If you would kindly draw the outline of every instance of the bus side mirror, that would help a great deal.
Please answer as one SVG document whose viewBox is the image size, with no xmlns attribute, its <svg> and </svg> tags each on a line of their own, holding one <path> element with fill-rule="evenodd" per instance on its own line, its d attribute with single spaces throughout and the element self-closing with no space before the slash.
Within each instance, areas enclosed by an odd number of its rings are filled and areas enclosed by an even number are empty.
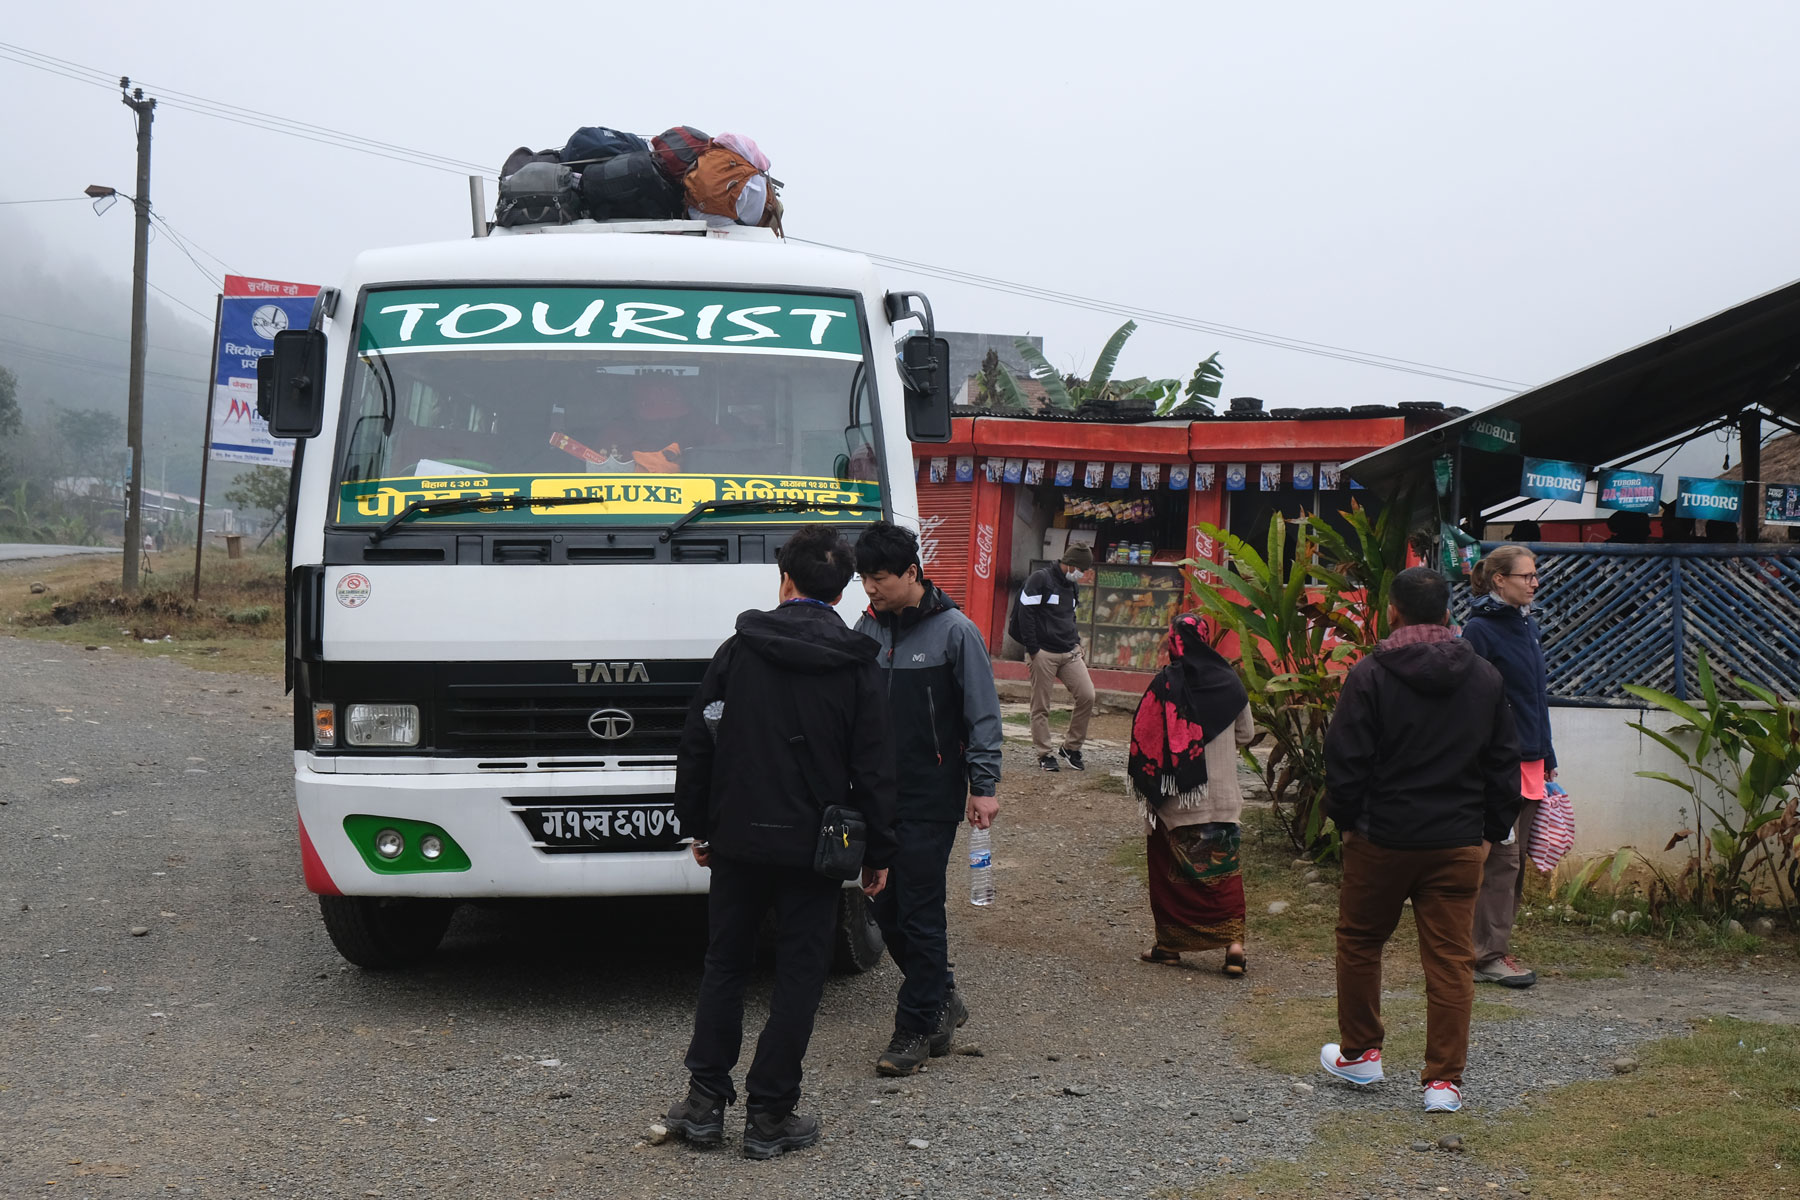
<svg viewBox="0 0 1800 1200">
<path fill-rule="evenodd" d="M 947 339 L 917 335 L 902 342 L 902 373 L 905 386 L 905 413 L 908 439 L 918 443 L 942 443 L 951 440 L 950 350 Z"/>
<path fill-rule="evenodd" d="M 326 357 L 326 336 L 321 330 L 283 330 L 275 335 L 273 352 L 257 361 L 257 412 L 267 423 L 272 436 L 284 438 L 311 438 L 321 432 L 325 395 Z"/>
</svg>

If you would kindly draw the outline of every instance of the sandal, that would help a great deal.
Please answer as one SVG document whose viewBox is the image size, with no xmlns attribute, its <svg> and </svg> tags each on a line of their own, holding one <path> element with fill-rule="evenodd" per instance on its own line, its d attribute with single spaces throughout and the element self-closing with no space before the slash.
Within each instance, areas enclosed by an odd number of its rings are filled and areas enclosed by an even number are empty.
<svg viewBox="0 0 1800 1200">
<path fill-rule="evenodd" d="M 1247 972 L 1247 957 L 1242 951 L 1234 952 L 1228 950 L 1222 972 L 1226 977 L 1237 978 L 1243 978 Z"/>
<path fill-rule="evenodd" d="M 1181 960 L 1178 952 L 1168 950 L 1160 946 L 1154 946 L 1150 949 L 1139 954 L 1141 962 L 1159 965 L 1179 965 Z"/>
</svg>

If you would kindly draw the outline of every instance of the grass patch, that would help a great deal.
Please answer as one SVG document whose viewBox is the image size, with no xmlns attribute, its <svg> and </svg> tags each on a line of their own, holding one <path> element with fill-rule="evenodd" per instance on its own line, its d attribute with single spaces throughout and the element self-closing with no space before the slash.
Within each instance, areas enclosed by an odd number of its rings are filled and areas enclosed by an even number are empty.
<svg viewBox="0 0 1800 1200">
<path fill-rule="evenodd" d="M 215 553 L 204 562 L 200 601 L 193 600 L 193 572 L 175 569 L 177 555 L 156 556 L 162 570 L 142 577 L 138 592 L 127 595 L 120 584 L 121 564 L 115 555 L 19 564 L 0 576 L 0 607 L 8 633 L 34 640 L 116 653 L 174 658 L 205 669 L 275 675 L 282 672 L 285 634 L 285 563 L 279 555 L 253 554 L 234 561 Z M 34 582 L 44 585 L 42 593 L 31 592 Z"/>
<path fill-rule="evenodd" d="M 1472 1167 L 1492 1181 L 1529 1187 L 1534 1200 L 1616 1195 L 1645 1200 L 1699 1200 L 1716 1197 L 1775 1197 L 1800 1191 L 1790 1180 L 1800 1158 L 1800 1029 L 1719 1018 L 1701 1021 L 1690 1036 L 1653 1043 L 1640 1054 L 1641 1066 L 1634 1074 L 1571 1085 L 1530 1099 L 1528 1105 L 1488 1119 L 1469 1112 L 1428 1117 L 1419 1109 L 1335 1118 L 1320 1125 L 1310 1151 L 1295 1163 L 1277 1162 L 1187 1193 L 1196 1199 L 1223 1200 L 1262 1195 L 1360 1195 L 1389 1190 L 1395 1178 L 1433 1183 L 1435 1158 L 1408 1150 L 1408 1142 L 1460 1132 Z M 1391 1108 L 1389 1100 L 1371 1097 L 1371 1107 Z"/>
</svg>

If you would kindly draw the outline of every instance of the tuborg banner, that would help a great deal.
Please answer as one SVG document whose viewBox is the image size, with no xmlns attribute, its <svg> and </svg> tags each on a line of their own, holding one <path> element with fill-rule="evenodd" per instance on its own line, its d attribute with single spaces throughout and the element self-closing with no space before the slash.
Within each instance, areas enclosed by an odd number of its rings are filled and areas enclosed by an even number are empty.
<svg viewBox="0 0 1800 1200">
<path fill-rule="evenodd" d="M 1734 521 L 1738 518 L 1743 485 L 1740 481 L 1705 478 L 1679 477 L 1676 517 L 1709 520 Z"/>
<path fill-rule="evenodd" d="M 216 370 L 207 450 L 212 460 L 287 467 L 292 465 L 293 442 L 270 436 L 266 422 L 256 414 L 256 360 L 271 353 L 274 335 L 282 330 L 308 328 L 319 286 L 226 275 L 215 336 Z"/>
<path fill-rule="evenodd" d="M 1586 464 L 1524 457 L 1519 496 L 1540 499 L 1579 501 L 1584 497 L 1589 468 Z"/>
<path fill-rule="evenodd" d="M 1597 506 L 1614 510 L 1652 514 L 1659 512 L 1663 478 L 1661 474 L 1627 470 L 1607 470 L 1599 474 Z"/>
</svg>

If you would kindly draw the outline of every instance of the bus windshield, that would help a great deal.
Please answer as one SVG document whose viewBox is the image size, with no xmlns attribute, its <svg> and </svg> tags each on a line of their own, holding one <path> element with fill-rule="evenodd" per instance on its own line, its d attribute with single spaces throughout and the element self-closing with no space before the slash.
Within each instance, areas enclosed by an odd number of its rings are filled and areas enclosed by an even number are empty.
<svg viewBox="0 0 1800 1200">
<path fill-rule="evenodd" d="M 416 502 L 486 496 L 558 496 L 556 506 L 510 505 L 446 512 L 440 521 L 458 524 L 663 524 L 707 500 L 790 498 L 822 503 L 880 504 L 881 481 L 860 317 L 854 301 L 842 296 L 686 289 L 491 286 L 375 291 L 366 298 L 338 440 L 336 524 L 381 524 Z M 755 523 L 867 519 L 866 513 L 777 513 L 733 517 Z"/>
</svg>

